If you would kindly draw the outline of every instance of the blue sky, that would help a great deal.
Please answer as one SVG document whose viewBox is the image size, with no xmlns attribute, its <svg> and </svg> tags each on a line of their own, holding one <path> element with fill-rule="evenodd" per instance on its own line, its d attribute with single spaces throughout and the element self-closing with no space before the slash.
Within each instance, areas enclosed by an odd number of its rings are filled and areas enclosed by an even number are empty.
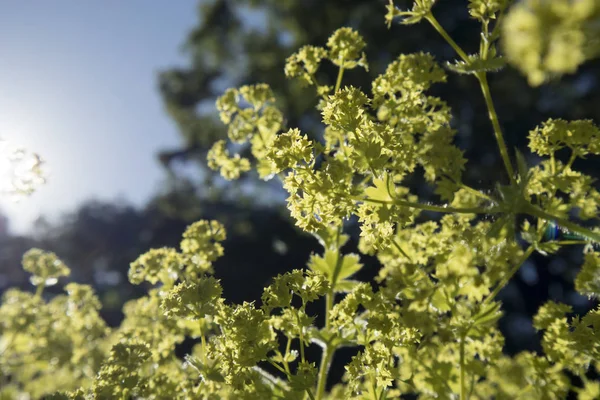
<svg viewBox="0 0 600 400">
<path fill-rule="evenodd" d="M 161 149 L 177 146 L 179 141 L 176 127 L 164 112 L 157 86 L 157 72 L 172 66 L 185 64 L 185 56 L 181 49 L 187 33 L 197 22 L 197 0 L 158 1 L 138 0 L 120 0 L 84 1 L 78 0 L 28 1 L 8 0 L 0 2 L 0 137 L 39 153 L 46 160 L 49 173 L 48 182 L 31 197 L 15 203 L 0 198 L 0 208 L 10 218 L 12 231 L 24 232 L 41 213 L 54 218 L 75 208 L 82 201 L 93 198 L 105 200 L 124 199 L 138 205 L 143 204 L 159 187 L 164 175 L 154 155 Z"/>
</svg>

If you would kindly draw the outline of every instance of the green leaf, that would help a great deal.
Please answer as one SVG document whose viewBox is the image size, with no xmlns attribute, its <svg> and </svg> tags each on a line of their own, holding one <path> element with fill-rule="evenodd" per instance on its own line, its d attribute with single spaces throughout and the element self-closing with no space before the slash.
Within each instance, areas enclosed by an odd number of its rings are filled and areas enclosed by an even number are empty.
<svg viewBox="0 0 600 400">
<path fill-rule="evenodd" d="M 340 292 L 346 292 L 356 285 L 349 283 L 345 283 L 344 279 L 348 278 L 360 270 L 364 266 L 359 262 L 361 258 L 356 254 L 350 254 L 341 256 L 338 251 L 326 250 L 323 256 L 317 255 L 312 255 L 309 261 L 308 266 L 312 271 L 323 274 L 330 282 L 334 284 L 334 290 Z"/>
<path fill-rule="evenodd" d="M 486 59 L 482 59 L 479 55 L 468 55 L 469 61 L 467 62 L 460 60 L 458 60 L 453 63 L 448 62 L 446 65 L 447 68 L 454 72 L 462 74 L 476 74 L 486 72 L 496 72 L 503 68 L 506 64 L 504 57 L 494 57 Z"/>
<path fill-rule="evenodd" d="M 502 303 L 496 302 L 489 304 L 485 305 L 474 317 L 474 322 L 473 327 L 483 326 L 492 324 L 496 322 L 502 315 L 500 308 Z"/>
<path fill-rule="evenodd" d="M 336 283 L 334 290 L 339 293 L 348 293 L 350 292 L 362 282 L 355 280 L 343 280 Z"/>
<path fill-rule="evenodd" d="M 374 186 L 366 188 L 364 192 L 368 199 L 386 202 L 392 202 L 393 200 L 392 196 L 395 190 L 391 177 L 386 173 L 380 178 L 376 178 L 372 180 Z"/>
<path fill-rule="evenodd" d="M 359 263 L 360 259 L 357 254 L 349 254 L 344 256 L 341 267 L 338 273 L 337 279 L 342 280 L 351 276 L 357 272 L 362 268 L 363 264 Z"/>
<path fill-rule="evenodd" d="M 451 308 L 448 300 L 448 296 L 443 293 L 443 289 L 439 289 L 434 292 L 434 293 L 431 299 L 431 305 L 441 312 L 445 312 L 450 311 Z"/>
</svg>

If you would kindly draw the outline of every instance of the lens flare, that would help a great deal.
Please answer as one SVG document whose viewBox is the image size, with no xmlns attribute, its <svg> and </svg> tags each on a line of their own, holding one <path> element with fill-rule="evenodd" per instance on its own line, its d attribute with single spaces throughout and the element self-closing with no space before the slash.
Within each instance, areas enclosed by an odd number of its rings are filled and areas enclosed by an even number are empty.
<svg viewBox="0 0 600 400">
<path fill-rule="evenodd" d="M 16 201 L 33 193 L 37 187 L 46 182 L 43 166 L 44 162 L 38 154 L 29 152 L 22 148 L 17 147 L 5 140 L 0 139 L 0 195 L 10 197 Z"/>
</svg>

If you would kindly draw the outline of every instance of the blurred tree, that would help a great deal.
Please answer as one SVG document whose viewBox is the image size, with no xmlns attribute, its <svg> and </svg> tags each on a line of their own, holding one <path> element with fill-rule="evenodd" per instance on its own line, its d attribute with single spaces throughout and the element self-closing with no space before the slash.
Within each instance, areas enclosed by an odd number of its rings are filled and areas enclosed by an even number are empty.
<svg viewBox="0 0 600 400">
<path fill-rule="evenodd" d="M 165 198 L 180 195 L 174 192 L 157 196 L 141 209 L 137 209 L 128 204 L 91 201 L 83 204 L 76 210 L 63 216 L 57 223 L 51 223 L 44 219 L 39 220 L 31 236 L 0 235 L 0 294 L 9 287 L 31 288 L 27 275 L 20 266 L 23 254 L 33 246 L 56 253 L 71 269 L 70 281 L 94 285 L 103 302 L 102 314 L 110 324 L 115 325 L 121 321 L 121 307 L 125 301 L 144 295 L 148 288 L 129 284 L 127 275 L 130 263 L 151 248 L 170 247 L 179 247 L 182 233 L 191 222 L 201 219 L 217 219 L 227 227 L 228 237 L 225 243 L 226 255 L 216 263 L 216 276 L 223 281 L 224 290 L 230 300 L 236 302 L 250 301 L 260 298 L 263 287 L 269 283 L 271 277 L 297 267 L 308 259 L 309 252 L 318 248 L 316 240 L 307 235 L 303 235 L 287 222 L 287 218 L 272 209 L 264 208 L 249 209 L 243 205 L 233 203 L 202 201 L 201 206 L 188 210 L 187 218 L 165 213 L 161 204 Z M 61 284 L 48 289 L 47 294 L 61 291 Z"/>
<path fill-rule="evenodd" d="M 401 53 L 429 51 L 441 62 L 456 59 L 454 52 L 429 24 L 419 24 L 408 27 L 396 24 L 387 30 L 384 19 L 386 0 L 205 0 L 199 2 L 199 24 L 187 37 L 184 48 L 189 56 L 189 65 L 168 70 L 160 74 L 159 85 L 167 111 L 178 125 L 182 136 L 182 148 L 162 151 L 158 158 L 169 169 L 177 162 L 196 161 L 202 170 L 205 183 L 214 183 L 215 174 L 205 169 L 206 153 L 215 140 L 225 137 L 225 130 L 215 113 L 214 100 L 228 87 L 259 82 L 271 84 L 289 127 L 300 127 L 302 131 L 314 137 L 320 135 L 320 116 L 314 112 L 315 93 L 285 78 L 283 71 L 286 58 L 304 44 L 324 45 L 329 35 L 340 26 L 350 26 L 358 30 L 365 38 L 370 71 L 354 70 L 344 76 L 344 83 L 359 86 L 368 91 L 371 80 L 384 71 L 387 64 Z M 540 122 L 550 117 L 573 119 L 589 118 L 600 121 L 600 109 L 594 106 L 600 98 L 597 79 L 600 61 L 585 64 L 579 73 L 535 89 L 529 87 L 525 78 L 509 67 L 490 77 L 492 94 L 510 148 L 525 146 L 527 132 Z M 450 74 L 448 83 L 434 87 L 434 93 L 449 103 L 454 113 L 458 144 L 471 161 L 464 178 L 466 183 L 485 189 L 492 189 L 493 182 L 504 179 L 501 163 L 477 81 L 469 76 Z M 478 48 L 479 24 L 469 17 L 463 0 L 448 0 L 435 5 L 434 10 L 441 24 L 465 50 L 475 52 Z M 278 184 L 259 182 L 256 176 L 247 173 L 243 182 L 251 181 L 256 194 L 278 189 Z M 318 77 L 319 82 L 335 82 L 335 69 L 331 68 Z M 413 189 L 427 196 L 428 190 L 416 176 Z M 399 0 L 394 3 L 401 8 L 410 8 L 413 1 Z"/>
</svg>

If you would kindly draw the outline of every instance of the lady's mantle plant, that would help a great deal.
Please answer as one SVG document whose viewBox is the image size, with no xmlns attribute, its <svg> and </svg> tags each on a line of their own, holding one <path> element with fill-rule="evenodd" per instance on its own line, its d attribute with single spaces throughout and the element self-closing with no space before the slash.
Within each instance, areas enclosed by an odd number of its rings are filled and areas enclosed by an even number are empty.
<svg viewBox="0 0 600 400">
<path fill-rule="evenodd" d="M 588 378 L 600 370 L 600 307 L 584 315 L 572 315 L 570 306 L 549 302 L 540 308 L 533 322 L 542 335 L 543 354 L 525 352 L 511 358 L 502 353 L 503 338 L 497 327 L 502 307 L 495 297 L 532 253 L 555 253 L 561 246 L 580 245 L 586 256 L 574 286 L 580 293 L 595 298 L 600 295 L 600 228 L 587 228 L 576 220 L 597 220 L 600 195 L 589 176 L 573 169 L 575 159 L 600 155 L 600 131 L 592 121 L 547 120 L 529 132 L 529 148 L 544 160 L 530 168 L 521 154 L 508 152 L 489 89 L 487 74 L 502 68 L 507 60 L 526 74 L 532 85 L 576 69 L 581 62 L 598 55 L 599 0 L 522 1 L 509 8 L 504 0 L 470 0 L 469 13 L 482 25 L 480 52 L 469 56 L 450 37 L 432 14 L 433 0 L 416 0 L 412 10 L 402 11 L 389 2 L 387 22 L 428 23 L 455 49 L 459 60 L 446 66 L 451 72 L 470 74 L 479 82 L 507 177 L 491 195 L 465 185 L 460 178 L 468 162 L 454 142 L 450 110 L 444 101 L 427 93 L 431 86 L 446 81 L 446 71 L 427 53 L 400 55 L 367 89 L 343 86 L 343 75 L 351 70 L 368 67 L 362 37 L 350 28 L 342 28 L 332 34 L 325 47 L 305 46 L 287 60 L 285 74 L 315 88 L 325 128 L 322 141 L 311 140 L 299 129 L 287 129 L 269 86 L 261 84 L 228 90 L 216 103 L 232 143 L 250 147 L 253 160 L 229 153 L 231 145 L 219 140 L 209 154 L 209 165 L 231 180 L 255 168 L 262 178 L 280 177 L 289 195 L 287 205 L 298 227 L 319 237 L 324 252 L 311 256 L 306 268 L 277 276 L 264 291 L 261 303 L 230 304 L 222 298 L 220 282 L 211 276 L 214 262 L 223 254 L 224 227 L 216 221 L 198 221 L 185 232 L 180 249 L 154 249 L 130 265 L 130 282 L 156 285 L 146 296 L 125 304 L 123 326 L 111 331 L 98 316 L 99 302 L 87 285 L 67 284 L 66 295 L 44 302 L 42 289 L 69 271 L 54 255 L 33 250 L 24 257 L 24 267 L 33 274 L 36 295 L 12 289 L 5 294 L 0 311 L 2 398 L 17 398 L 24 393 L 47 398 L 242 399 L 390 399 L 412 394 L 421 399 L 559 399 L 574 391 L 580 399 L 600 398 L 600 382 Z M 350 279 L 362 267 L 359 254 L 344 254 L 344 220 L 357 219 L 361 229 L 360 252 L 378 256 L 381 266 L 376 282 L 360 282 Z M 345 379 L 327 390 L 327 377 L 332 360 L 340 347 L 353 347 L 357 353 L 345 367 Z M 403 184 L 409 176 L 422 172 L 441 200 L 439 205 L 422 202 Z M 578 240 L 544 240 L 544 233 L 555 224 L 579 236 Z M 320 80 L 319 67 L 329 61 L 340 69 L 333 86 Z M 324 326 L 318 326 L 306 306 L 324 297 Z M 198 340 L 192 352 L 181 361 L 174 348 L 188 337 Z M 323 348 L 320 363 L 309 359 L 305 349 L 313 344 Z M 442 217 L 426 221 L 421 214 L 426 210 Z M 569 161 L 560 160 L 556 152 L 568 148 Z M 497 48 L 501 35 L 505 56 Z"/>
</svg>

